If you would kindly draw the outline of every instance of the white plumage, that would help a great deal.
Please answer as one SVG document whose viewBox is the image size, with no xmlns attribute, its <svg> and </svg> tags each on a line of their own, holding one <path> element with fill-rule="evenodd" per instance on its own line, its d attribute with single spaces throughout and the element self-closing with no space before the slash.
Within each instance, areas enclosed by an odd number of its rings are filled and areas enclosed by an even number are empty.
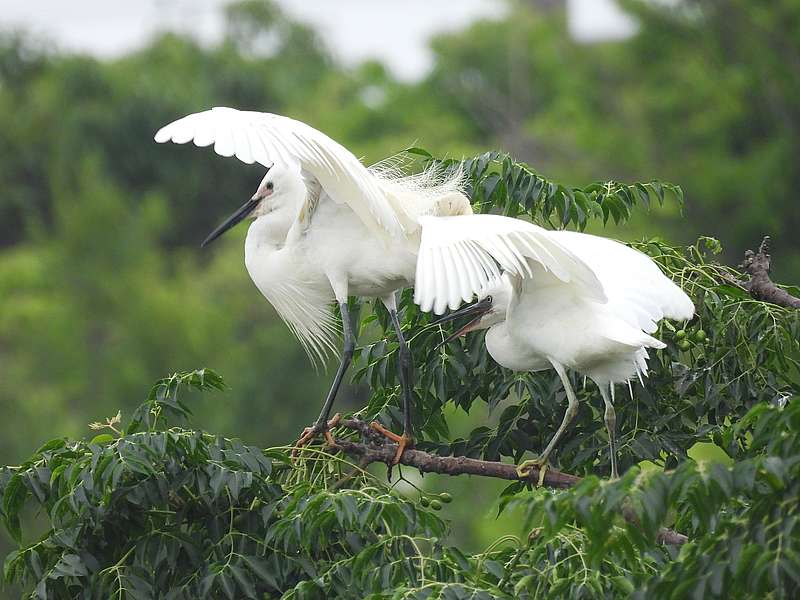
<svg viewBox="0 0 800 600">
<path fill-rule="evenodd" d="M 500 274 L 498 267 L 507 273 L 523 277 L 532 277 L 534 269 L 541 268 L 563 282 L 577 286 L 587 295 L 600 301 L 605 301 L 603 287 L 592 270 L 553 237 L 551 232 L 525 221 L 494 215 L 476 215 L 468 219 L 458 216 L 434 219 L 420 218 L 423 230 L 416 276 L 415 301 L 426 312 L 432 310 L 437 314 L 442 314 L 446 308 L 455 309 L 464 301 L 470 301 L 475 294 L 480 294 L 489 283 L 498 279 Z"/>
<path fill-rule="evenodd" d="M 425 222 L 418 262 L 415 301 L 425 310 L 442 313 L 447 305 L 453 310 L 475 294 L 482 301 L 453 315 L 468 314 L 477 317 L 457 334 L 488 327 L 486 338 L 487 350 L 500 365 L 519 371 L 556 370 L 563 382 L 570 403 L 561 426 L 538 459 L 522 464 L 543 464 L 577 410 L 577 400 L 564 369 L 573 369 L 595 380 L 605 401 L 613 475 L 617 474 L 614 440 L 615 416 L 612 400 L 614 384 L 646 375 L 647 348 L 664 348 L 664 344 L 651 336 L 662 318 L 690 320 L 695 309 L 686 294 L 664 275 L 649 257 L 620 243 L 600 237 L 567 231 L 548 231 L 523 221 L 492 215 L 476 215 L 468 219 L 456 217 Z"/>
<path fill-rule="evenodd" d="M 220 107 L 181 118 L 156 132 L 156 142 L 194 143 L 199 146 L 212 145 L 217 153 L 269 168 L 253 197 L 209 236 L 204 245 L 246 217 L 255 217 L 245 241 L 245 264 L 254 283 L 295 333 L 313 361 L 321 360 L 335 348 L 336 329 L 330 307 L 335 299 L 340 307 L 344 333 L 342 359 L 317 423 L 300 439 L 303 443 L 317 433 L 326 432 L 331 405 L 354 352 L 354 341 L 347 309 L 348 295 L 380 298 L 390 313 L 400 345 L 399 358 L 405 417 L 403 437 L 376 427 L 398 442 L 398 457 L 411 438 L 410 403 L 410 356 L 397 318 L 395 291 L 413 284 L 420 237 L 419 218 L 471 214 L 470 203 L 461 191 L 462 177 L 460 172 L 447 173 L 434 169 L 406 177 L 391 160 L 367 169 L 352 153 L 326 135 L 301 122 L 282 116 Z"/>
<path fill-rule="evenodd" d="M 259 163 L 268 169 L 254 196 L 205 239 L 208 243 L 245 218 L 254 218 L 245 243 L 245 263 L 252 280 L 301 341 L 312 360 L 321 360 L 335 348 L 336 325 L 329 307 L 336 299 L 343 317 L 344 343 L 339 367 L 317 423 L 300 441 L 327 430 L 328 415 L 355 346 L 347 309 L 348 295 L 380 298 L 389 311 L 400 345 L 398 356 L 405 417 L 403 437 L 377 427 L 398 443 L 397 460 L 410 438 L 410 356 L 397 318 L 395 292 L 416 282 L 415 301 L 438 314 L 478 295 L 488 307 L 469 328 L 488 327 L 487 349 L 500 364 L 519 370 L 557 369 L 571 403 L 562 425 L 540 458 L 545 459 L 576 409 L 577 401 L 563 369 L 573 368 L 596 380 L 606 401 L 606 422 L 613 445 L 613 407 L 609 398 L 614 383 L 646 374 L 647 348 L 662 346 L 651 334 L 663 317 L 686 319 L 694 312 L 690 301 L 647 257 L 611 240 L 567 232 L 551 232 L 520 220 L 491 215 L 474 215 L 462 189 L 462 174 L 430 171 L 407 177 L 390 161 L 368 168 L 343 146 L 306 124 L 283 116 L 220 107 L 181 118 L 156 132 L 155 141 L 210 146 L 221 156 L 234 156 L 248 164 Z"/>
<path fill-rule="evenodd" d="M 224 107 L 216 107 L 207 111 L 191 114 L 161 128 L 154 137 L 157 143 L 172 141 L 181 145 L 193 141 L 196 146 L 203 147 L 213 144 L 215 153 L 227 157 L 234 156 L 246 164 L 258 163 L 270 169 L 274 165 L 297 165 L 317 181 L 332 200 L 340 204 L 347 204 L 372 232 L 398 236 L 404 235 L 408 229 L 416 229 L 415 221 L 409 218 L 395 193 L 404 191 L 402 185 L 393 184 L 393 178 L 383 178 L 370 171 L 347 149 L 323 133 L 302 122 L 280 115 L 240 110 Z"/>
</svg>

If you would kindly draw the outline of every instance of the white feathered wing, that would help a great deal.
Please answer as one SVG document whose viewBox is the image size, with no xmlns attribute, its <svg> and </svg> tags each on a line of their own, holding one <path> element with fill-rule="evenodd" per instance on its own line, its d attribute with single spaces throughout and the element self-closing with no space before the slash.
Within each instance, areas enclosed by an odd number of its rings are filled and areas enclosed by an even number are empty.
<svg viewBox="0 0 800 600">
<path fill-rule="evenodd" d="M 593 235 L 568 231 L 550 231 L 549 236 L 558 241 L 592 269 L 602 283 L 610 307 L 619 318 L 649 334 L 657 330 L 658 322 L 665 318 L 680 320 L 692 319 L 694 307 L 690 299 L 675 283 L 665 276 L 653 260 L 644 254 L 617 241 Z"/>
<path fill-rule="evenodd" d="M 213 144 L 216 154 L 227 157 L 234 156 L 246 164 L 258 163 L 269 168 L 275 163 L 299 164 L 302 170 L 316 178 L 324 190 L 335 202 L 349 205 L 361 220 L 375 233 L 392 236 L 403 236 L 409 224 L 415 227 L 392 196 L 383 187 L 379 178 L 374 175 L 347 149 L 323 133 L 302 122 L 281 115 L 239 110 L 223 107 L 216 107 L 209 110 L 188 115 L 161 128 L 154 136 L 157 143 L 171 141 L 182 145 L 192 140 L 196 146 L 203 147 Z"/>
<path fill-rule="evenodd" d="M 556 239 L 547 230 L 522 220 L 495 215 L 479 215 L 444 217 L 423 217 L 419 219 L 422 231 L 415 281 L 415 300 L 422 310 L 442 314 L 446 308 L 455 309 L 463 302 L 468 302 L 500 277 L 502 271 L 524 278 L 533 276 L 534 268 L 530 260 L 562 282 L 571 283 L 587 297 L 603 303 L 606 299 L 602 284 L 590 267 Z"/>
</svg>

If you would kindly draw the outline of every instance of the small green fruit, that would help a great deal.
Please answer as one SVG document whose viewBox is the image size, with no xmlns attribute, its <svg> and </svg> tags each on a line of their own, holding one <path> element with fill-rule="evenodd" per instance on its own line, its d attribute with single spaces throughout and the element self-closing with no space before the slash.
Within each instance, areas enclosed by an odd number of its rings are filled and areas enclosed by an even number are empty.
<svg viewBox="0 0 800 600">
<path fill-rule="evenodd" d="M 421 496 L 420 500 L 419 501 L 421 505 L 421 506 L 426 507 L 430 506 L 431 502 L 427 496 Z"/>
<path fill-rule="evenodd" d="M 678 348 L 683 351 L 688 351 L 691 346 L 690 342 L 688 340 L 684 339 L 677 343 Z"/>
<path fill-rule="evenodd" d="M 430 507 L 434 510 L 441 510 L 442 506 L 442 504 L 439 500 L 435 499 L 434 499 L 430 501 Z"/>
<path fill-rule="evenodd" d="M 694 337 L 695 341 L 700 342 L 702 342 L 706 340 L 706 334 L 704 330 L 700 329 L 694 333 Z"/>
<path fill-rule="evenodd" d="M 678 340 L 681 340 L 685 338 L 687 334 L 685 330 L 681 329 L 682 330 L 678 330 L 675 334 L 675 338 Z"/>
<path fill-rule="evenodd" d="M 452 495 L 446 492 L 444 492 L 439 494 L 439 499 L 444 503 L 448 503 L 452 502 L 453 498 Z"/>
</svg>

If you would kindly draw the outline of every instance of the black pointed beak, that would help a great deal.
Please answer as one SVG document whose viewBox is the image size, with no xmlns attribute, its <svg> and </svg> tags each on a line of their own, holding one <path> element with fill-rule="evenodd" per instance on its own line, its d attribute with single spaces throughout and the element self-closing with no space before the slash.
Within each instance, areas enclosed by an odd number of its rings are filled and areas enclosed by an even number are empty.
<svg viewBox="0 0 800 600">
<path fill-rule="evenodd" d="M 255 210 L 262 198 L 254 196 L 232 214 L 221 224 L 209 234 L 205 240 L 201 243 L 201 247 L 204 247 L 215 240 L 227 231 L 243 220 Z"/>
<path fill-rule="evenodd" d="M 455 339 L 471 331 L 484 315 L 492 309 L 492 300 L 490 296 L 480 301 L 451 313 L 433 322 L 432 325 L 438 325 L 467 316 L 472 317 L 467 324 L 452 334 L 437 346 L 437 349 Z"/>
</svg>

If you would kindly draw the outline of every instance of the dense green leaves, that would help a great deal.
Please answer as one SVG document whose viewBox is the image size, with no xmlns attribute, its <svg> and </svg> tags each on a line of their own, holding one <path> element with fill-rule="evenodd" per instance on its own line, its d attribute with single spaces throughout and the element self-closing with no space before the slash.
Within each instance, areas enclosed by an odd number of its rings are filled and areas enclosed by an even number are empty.
<svg viewBox="0 0 800 600">
<path fill-rule="evenodd" d="M 453 167 L 460 164 L 468 178 L 469 185 L 467 190 L 477 212 L 497 212 L 512 217 L 526 215 L 553 228 L 562 228 L 570 225 L 582 231 L 594 218 L 602 218 L 603 225 L 611 219 L 617 224 L 627 222 L 635 205 L 649 209 L 651 203 L 662 205 L 668 195 L 677 200 L 679 208 L 683 208 L 683 193 L 680 187 L 672 184 L 655 181 L 644 183 L 627 184 L 611 181 L 591 184 L 584 187 L 568 187 L 545 178 L 533 170 L 529 165 L 516 161 L 506 153 L 492 151 L 460 163 L 453 160 L 437 160 L 428 155 L 428 162 Z M 412 153 L 421 154 L 421 148 L 412 148 Z"/>
<path fill-rule="evenodd" d="M 355 487 L 333 490 L 329 485 L 342 475 L 342 464 L 328 458 L 292 464 L 283 448 L 263 451 L 232 440 L 168 425 L 169 417 L 185 417 L 188 411 L 178 394 L 187 387 L 202 389 L 220 388 L 222 382 L 215 373 L 207 370 L 174 375 L 157 383 L 121 436 L 92 442 L 52 440 L 21 466 L 3 470 L 1 488 L 4 521 L 21 546 L 5 560 L 5 579 L 24 583 L 37 598 L 86 598 L 215 597 L 241 598 L 288 592 L 290 597 L 314 597 L 356 589 L 369 593 L 417 579 L 415 563 L 403 559 L 415 546 L 431 550 L 431 540 L 444 535 L 444 523 L 434 515 L 397 496 L 365 474 L 354 477 Z M 19 523 L 26 501 L 38 505 L 50 527 L 42 537 L 24 541 Z"/>
<path fill-rule="evenodd" d="M 517 494 L 510 504 L 525 514 L 527 537 L 505 536 L 479 554 L 466 554 L 443 542 L 447 527 L 432 511 L 435 502 L 452 500 L 447 494 L 415 502 L 392 491 L 370 475 L 336 457 L 310 450 L 293 462 L 283 448 L 260 450 L 229 439 L 170 425 L 166 416 L 183 386 L 216 387 L 221 381 L 209 370 L 175 375 L 158 383 L 139 412 L 161 417 L 149 426 L 100 443 L 56 439 L 44 445 L 24 465 L 3 469 L 0 481 L 4 521 L 20 544 L 5 560 L 5 580 L 22 583 L 33 598 L 270 597 L 299 598 L 562 598 L 624 596 L 647 598 L 790 596 L 797 583 L 800 551 L 797 501 L 800 485 L 800 404 L 793 402 L 782 408 L 759 403 L 740 422 L 724 429 L 747 457 L 730 467 L 685 462 L 672 472 L 630 470 L 615 483 L 590 477 L 570 491 Z M 656 535 L 664 524 L 683 530 L 691 540 L 678 551 L 657 544 Z M 41 510 L 45 532 L 39 536 L 19 529 L 29 504 Z M 630 510 L 637 521 L 623 520 L 622 510 Z"/>
<path fill-rule="evenodd" d="M 797 522 L 800 470 L 800 406 L 798 402 L 798 313 L 749 299 L 734 283 L 740 274 L 713 261 L 720 242 L 706 238 L 687 248 L 675 248 L 656 240 L 635 245 L 652 256 L 695 300 L 698 316 L 689 324 L 665 324 L 659 334 L 669 346 L 651 357 L 651 377 L 631 387 L 632 400 L 618 396 L 618 424 L 624 476 L 614 483 L 597 478 L 607 471 L 606 441 L 596 389 L 576 382 L 582 409 L 557 452 L 559 466 L 588 476 L 571 491 L 551 492 L 511 483 L 501 495 L 500 510 L 522 510 L 526 535 L 502 537 L 483 552 L 472 555 L 446 543 L 447 525 L 435 514 L 453 495 L 404 497 L 343 458 L 310 446 L 293 462 L 284 448 L 260 449 L 174 424 L 190 417 L 187 392 L 225 389 L 220 377 L 207 369 L 162 378 L 124 427 L 119 415 L 91 425 L 100 432 L 89 442 L 53 439 L 20 466 L 4 468 L 0 482 L 3 520 L 19 546 L 5 561 L 5 580 L 20 583 L 35 597 L 245 597 L 506 598 L 635 596 L 644 598 L 737 597 L 757 593 L 788 597 L 800 571 Z M 400 304 L 418 372 L 415 396 L 418 445 L 438 453 L 519 460 L 542 447 L 560 420 L 561 385 L 552 373 L 511 373 L 489 359 L 480 334 L 438 347 L 446 332 L 415 307 L 407 293 Z M 580 212 L 556 209 L 566 191 L 505 156 L 485 155 L 464 163 L 478 208 L 526 215 L 548 226 L 554 214 L 564 223 L 581 228 Z M 378 329 L 378 340 L 360 348 L 354 377 L 369 383 L 370 401 L 361 413 L 399 426 L 399 392 L 395 361 L 397 348 L 384 310 L 365 313 L 360 325 L 364 337 Z M 482 401 L 497 415 L 462 439 L 452 439 L 441 409 L 449 403 L 467 410 Z M 713 441 L 734 460 L 731 465 L 687 461 L 687 450 L 698 441 Z M 658 544 L 659 530 L 666 526 L 677 528 L 691 539 L 680 551 Z M 583 190 L 592 206 L 586 217 L 604 221 L 605 193 Z M 36 536 L 28 515 L 30 505 L 39 509 L 45 532 Z M 637 467 L 643 459 L 675 469 Z M 639 187 L 614 184 L 617 195 Z M 673 189 L 651 181 L 649 189 Z M 502 180 L 503 194 L 493 192 Z"/>
<path fill-rule="evenodd" d="M 797 545 L 798 316 L 790 311 L 755 301 L 733 281 L 742 275 L 715 263 L 720 244 L 709 238 L 679 249 L 657 240 L 635 244 L 657 260 L 696 300 L 698 318 L 658 332 L 669 348 L 651 357 L 652 377 L 617 396 L 624 479 L 608 484 L 606 444 L 597 390 L 576 380 L 582 410 L 554 457 L 561 468 L 591 476 L 573 492 L 555 494 L 509 485 L 499 504 L 529 516 L 521 537 L 504 538 L 478 555 L 449 546 L 434 494 L 412 502 L 361 472 L 340 483 L 353 467 L 312 447 L 293 465 L 282 448 L 266 451 L 186 427 L 193 390 L 221 387 L 211 371 L 180 374 L 161 381 L 138 410 L 141 386 L 171 366 L 223 365 L 233 389 L 197 407 L 195 423 L 253 440 L 287 440 L 317 407 L 326 379 L 307 377 L 301 351 L 245 279 L 236 236 L 211 259 L 194 248 L 231 202 L 246 197 L 261 174 L 201 151 L 152 146 L 150 133 L 178 115 L 217 103 L 281 112 L 309 121 L 362 155 L 377 159 L 415 139 L 457 157 L 500 146 L 569 181 L 646 178 L 640 183 L 605 181 L 578 187 L 551 180 L 503 153 L 483 153 L 463 163 L 476 209 L 532 219 L 545 226 L 581 229 L 628 222 L 637 208 L 666 204 L 643 226 L 648 236 L 681 210 L 681 189 L 648 179 L 652 174 L 682 183 L 692 219 L 674 228 L 685 242 L 700 231 L 721 234 L 732 257 L 767 232 L 778 240 L 776 268 L 791 273 L 796 211 L 798 103 L 796 2 L 658 3 L 627 0 L 640 19 L 642 36 L 618 44 L 582 46 L 570 40 L 558 11 L 537 14 L 520 2 L 501 18 L 437 39 L 435 71 L 419 84 L 399 84 L 378 64 L 339 69 L 314 33 L 265 2 L 239 2 L 228 11 L 228 35 L 217 47 L 204 47 L 177 35 L 164 35 L 137 54 L 106 62 L 60 53 L 23 35 L 0 36 L 1 214 L 0 400 L 15 415 L 0 441 L 0 452 L 16 461 L 46 435 L 82 432 L 85 421 L 123 409 L 126 419 L 106 418 L 85 441 L 55 438 L 0 478 L 2 517 L 18 548 L 6 560 L 6 579 L 41 597 L 257 596 L 467 598 L 524 597 L 790 597 L 798 585 Z M 486 355 L 481 333 L 433 351 L 447 332 L 431 326 L 405 295 L 401 310 L 417 363 L 416 412 L 420 446 L 440 453 L 517 460 L 540 449 L 556 427 L 566 400 L 552 374 L 518 375 L 502 370 Z M 365 312 L 357 377 L 371 393 L 363 413 L 400 428 L 395 339 L 382 308 Z M 486 422 L 454 440 L 441 408 L 481 408 L 492 409 Z M 686 455 L 696 442 L 715 442 L 726 466 L 694 464 Z M 659 526 L 674 526 L 692 539 L 679 553 L 652 543 Z M 640 518 L 637 528 L 620 519 L 619 508 L 628 502 Z M 453 506 L 472 504 L 452 481 Z M 408 151 L 426 162 L 436 159 L 418 147 Z"/>
</svg>

